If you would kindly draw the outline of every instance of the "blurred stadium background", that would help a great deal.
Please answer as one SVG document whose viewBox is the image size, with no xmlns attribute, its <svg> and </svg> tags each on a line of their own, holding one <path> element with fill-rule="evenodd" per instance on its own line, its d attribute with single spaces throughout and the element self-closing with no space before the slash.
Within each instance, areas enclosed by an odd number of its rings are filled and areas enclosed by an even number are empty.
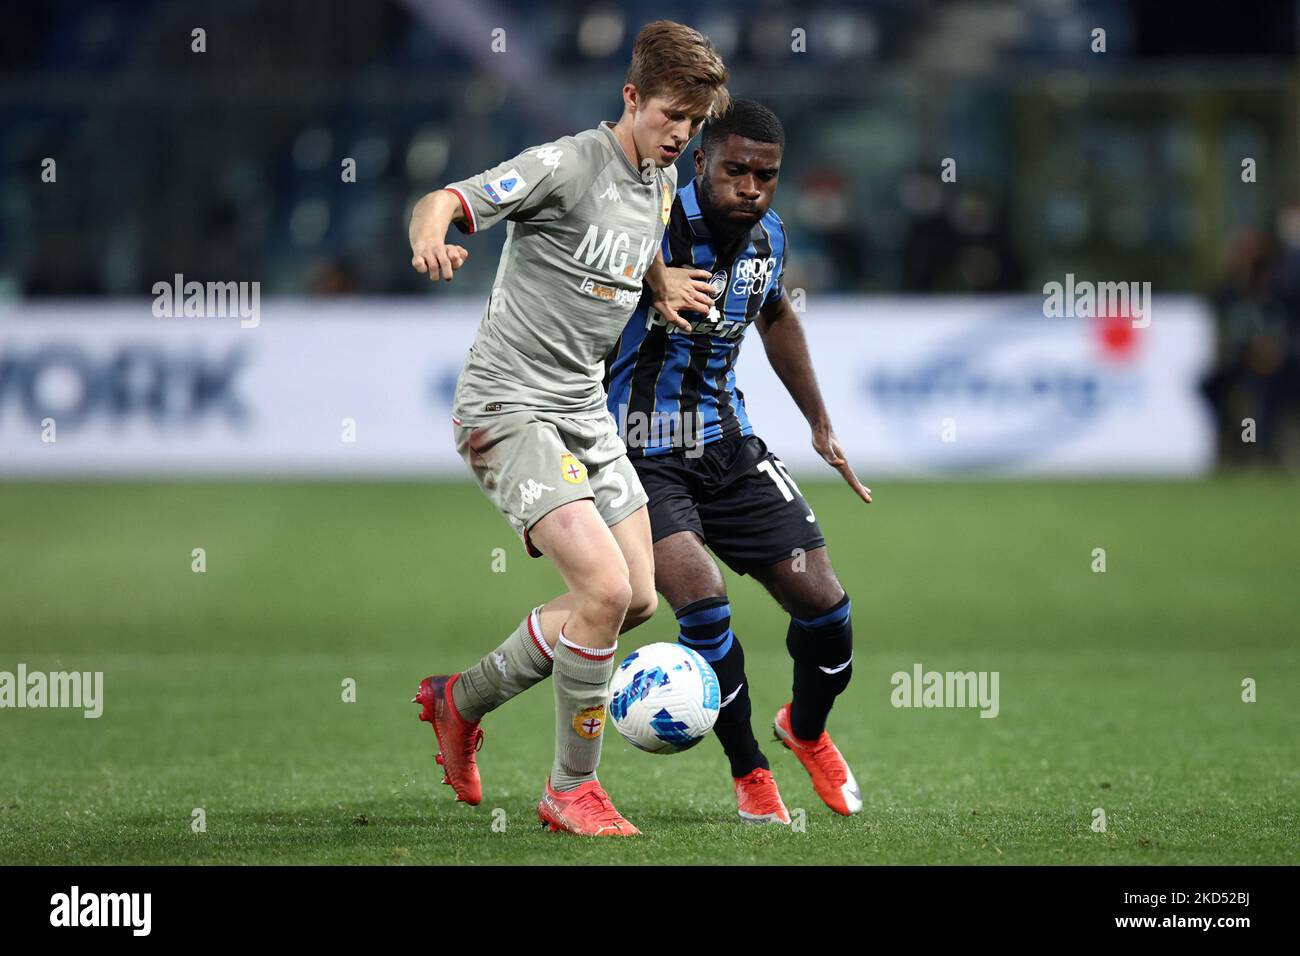
<svg viewBox="0 0 1300 956">
<path fill-rule="evenodd" d="M 410 269 L 405 223 L 417 197 L 535 144 L 614 118 L 633 37 L 650 18 L 681 19 L 709 35 L 730 66 L 732 95 L 760 99 L 784 119 L 788 147 L 775 204 L 792 236 L 787 287 L 805 293 L 804 321 L 839 435 L 878 503 L 864 513 L 814 460 L 803 424 L 751 342 L 739 373 L 757 430 L 791 464 L 821 516 L 845 584 L 867 618 L 854 698 L 841 703 L 841 749 L 855 751 L 874 787 L 857 844 L 818 843 L 819 859 L 972 862 L 1295 862 L 1298 532 L 1295 475 L 1300 466 L 1300 12 L 1296 3 L 1208 4 L 1089 0 L 580 3 L 483 0 L 233 0 L 210 2 L 51 0 L 7 5 L 0 40 L 0 662 L 106 671 L 106 715 L 95 727 L 36 713 L 0 713 L 0 861 L 403 861 L 476 832 L 439 801 L 430 832 L 426 729 L 394 706 L 429 668 L 461 666 L 556 584 L 465 480 L 446 426 L 451 387 L 493 278 L 504 228 L 465 240 L 472 258 L 451 286 L 434 288 Z M 1005 672 L 999 721 L 891 711 L 886 676 L 916 662 Z M 692 795 L 676 817 L 641 791 L 619 804 L 665 827 L 727 819 L 729 794 L 716 752 L 665 768 L 618 749 L 607 771 Z M 524 742 L 550 704 L 537 693 L 506 714 L 482 758 L 524 814 L 549 757 Z M 1136 330 L 1125 316 L 1044 318 L 1045 282 L 1151 282 L 1152 325 Z M 154 285 L 184 282 L 260 282 L 260 319 L 155 317 Z M 756 698 L 756 721 L 780 703 L 786 672 L 778 611 L 740 580 Z M 235 821 L 202 850 L 187 842 L 189 810 L 206 799 Z M 708 861 L 808 858 L 761 835 Z M 1104 798 L 1124 806 L 1108 843 L 1090 842 L 1088 810 Z M 1241 677 L 1267 678 L 1277 711 L 1241 714 Z M 362 681 L 357 708 L 329 708 L 344 675 Z M 489 853 L 539 861 L 554 851 L 544 841 Z M 672 639 L 664 610 L 639 639 Z M 1106 576 L 1091 574 L 1092 548 L 1112 548 Z M 509 552 L 510 574 L 490 572 L 492 548 Z M 190 571 L 196 547 L 207 549 L 207 573 Z M 200 702 L 199 682 L 225 688 Z"/>
<path fill-rule="evenodd" d="M 1217 338 L 1209 366 L 1195 370 L 1219 414 L 1222 459 L 1297 464 L 1297 312 L 1300 295 L 1300 169 L 1296 7 L 1291 3 L 1249 5 L 1250 15 L 1228 17 L 1214 5 L 1040 0 L 1033 2 L 903 2 L 774 4 L 667 3 L 652 14 L 687 19 L 714 39 L 732 70 L 734 90 L 770 104 L 787 124 L 790 142 L 777 203 L 794 239 L 789 286 L 806 290 L 812 303 L 827 295 L 1040 293 L 1044 283 L 1065 277 L 1150 281 L 1157 295 L 1193 294 L 1210 307 Z M 179 272 L 188 281 L 258 281 L 264 297 L 429 294 L 408 264 L 404 220 L 418 195 L 536 143 L 618 116 L 618 93 L 634 34 L 648 14 L 633 3 L 301 2 L 125 2 L 19 4 L 7 12 L 1 50 L 0 301 L 11 323 L 28 306 L 76 296 L 130 302 Z M 435 322 L 439 309 L 475 314 L 490 284 L 504 229 L 474 238 L 471 259 L 453 291 L 421 299 L 421 315 Z M 1256 445 L 1240 441 L 1242 417 L 1258 420 Z M 957 182 L 941 183 L 940 162 L 956 159 Z M 4 436 L 12 442 L 13 381 L 9 382 Z M 57 183 L 39 179 L 45 157 L 57 160 Z M 1093 53 L 1091 30 L 1106 29 L 1106 53 Z M 206 30 L 206 53 L 192 52 L 191 30 Z M 1242 158 L 1258 164 L 1255 182 L 1242 183 Z M 794 28 L 806 31 L 806 52 L 791 52 Z M 481 39 L 504 28 L 504 53 Z M 340 164 L 356 162 L 356 182 L 342 182 Z M 382 316 L 375 305 L 352 316 Z"/>
</svg>

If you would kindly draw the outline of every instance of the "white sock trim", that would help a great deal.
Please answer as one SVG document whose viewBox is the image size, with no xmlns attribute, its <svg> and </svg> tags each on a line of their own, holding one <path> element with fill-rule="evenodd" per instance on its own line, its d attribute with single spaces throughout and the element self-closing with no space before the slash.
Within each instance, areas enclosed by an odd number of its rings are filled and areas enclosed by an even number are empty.
<svg viewBox="0 0 1300 956">
<path fill-rule="evenodd" d="M 612 646 L 608 648 L 594 648 L 576 644 L 568 639 L 562 626 L 560 633 L 559 639 L 562 644 L 571 649 L 588 656 L 605 657 L 612 656 L 617 649 L 617 642 Z"/>
<path fill-rule="evenodd" d="M 528 631 L 535 644 L 548 659 L 553 660 L 554 652 L 546 642 L 539 614 L 541 607 L 536 607 L 530 614 L 527 620 Z"/>
</svg>

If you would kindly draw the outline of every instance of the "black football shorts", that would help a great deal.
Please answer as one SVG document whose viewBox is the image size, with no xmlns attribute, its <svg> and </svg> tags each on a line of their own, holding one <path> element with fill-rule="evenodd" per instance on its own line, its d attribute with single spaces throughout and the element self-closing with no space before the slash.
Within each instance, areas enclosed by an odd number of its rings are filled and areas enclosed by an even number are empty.
<svg viewBox="0 0 1300 956">
<path fill-rule="evenodd" d="M 701 455 L 690 457 L 680 448 L 667 455 L 631 458 L 646 493 L 654 541 L 682 531 L 694 531 L 732 570 L 742 575 L 792 558 L 800 550 L 806 552 L 826 545 L 814 514 L 783 464 L 757 435 L 722 438 L 703 446 Z"/>
</svg>

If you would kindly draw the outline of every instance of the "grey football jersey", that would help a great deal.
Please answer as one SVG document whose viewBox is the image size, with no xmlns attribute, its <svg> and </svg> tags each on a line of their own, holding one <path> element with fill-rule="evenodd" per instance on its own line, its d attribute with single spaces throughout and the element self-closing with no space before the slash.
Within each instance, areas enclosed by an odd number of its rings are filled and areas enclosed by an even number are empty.
<svg viewBox="0 0 1300 956">
<path fill-rule="evenodd" d="M 466 422 L 522 408 L 587 417 L 607 414 L 602 387 L 605 360 L 640 299 L 643 277 L 654 259 L 670 214 L 677 180 L 675 167 L 654 170 L 648 179 L 628 160 L 607 120 L 595 128 L 532 148 L 476 176 L 444 187 L 460 199 L 468 223 L 456 223 L 462 232 L 474 233 L 506 218 L 508 233 L 487 307 L 457 385 L 453 413 Z"/>
</svg>

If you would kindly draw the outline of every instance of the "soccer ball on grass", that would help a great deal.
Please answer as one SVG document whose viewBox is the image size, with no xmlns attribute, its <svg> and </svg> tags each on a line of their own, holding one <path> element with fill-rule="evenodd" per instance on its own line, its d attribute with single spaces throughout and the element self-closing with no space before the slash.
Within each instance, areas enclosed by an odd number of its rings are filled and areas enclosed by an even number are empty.
<svg viewBox="0 0 1300 956">
<path fill-rule="evenodd" d="M 612 680 L 609 712 L 616 728 L 633 746 L 650 753 L 667 754 L 678 753 L 694 746 L 711 731 L 718 717 L 720 702 L 719 682 L 712 668 L 696 651 L 677 643 L 653 643 L 633 651 L 619 666 Z"/>
</svg>

